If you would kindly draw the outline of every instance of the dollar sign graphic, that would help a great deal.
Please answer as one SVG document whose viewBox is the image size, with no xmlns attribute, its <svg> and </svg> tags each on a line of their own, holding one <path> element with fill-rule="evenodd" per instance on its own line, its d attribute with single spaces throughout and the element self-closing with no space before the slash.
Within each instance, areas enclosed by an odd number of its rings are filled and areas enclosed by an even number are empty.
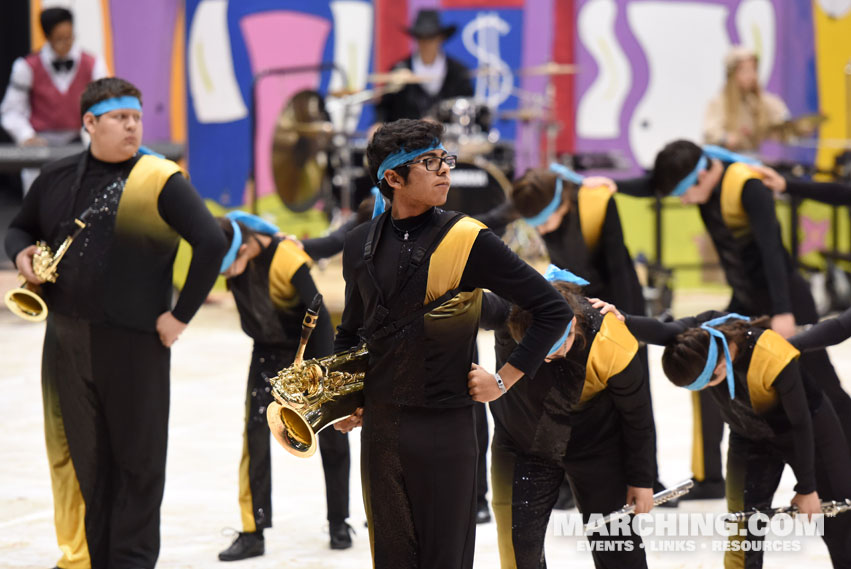
<svg viewBox="0 0 851 569">
<path fill-rule="evenodd" d="M 492 109 L 497 107 L 509 97 L 513 88 L 513 75 L 507 63 L 502 60 L 500 53 L 500 37 L 507 34 L 510 30 L 510 25 L 495 12 L 481 12 L 470 22 L 464 28 L 462 34 L 463 46 L 477 59 L 479 68 L 485 68 L 489 71 L 484 74 L 477 76 L 475 90 L 475 99 L 484 101 Z"/>
</svg>

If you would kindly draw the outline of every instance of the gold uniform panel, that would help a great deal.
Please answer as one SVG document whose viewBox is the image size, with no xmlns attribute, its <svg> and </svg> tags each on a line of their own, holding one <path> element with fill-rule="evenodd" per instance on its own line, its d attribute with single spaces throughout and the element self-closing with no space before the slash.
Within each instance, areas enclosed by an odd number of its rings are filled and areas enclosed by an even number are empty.
<svg viewBox="0 0 851 569">
<path fill-rule="evenodd" d="M 584 186 L 579 189 L 578 196 L 578 201 L 580 224 L 581 231 L 588 250 L 592 251 L 597 247 L 602 231 L 608 205 L 611 198 L 611 191 L 605 187 L 599 187 L 589 188 Z"/>
<path fill-rule="evenodd" d="M 179 238 L 176 232 L 160 217 L 158 209 L 158 198 L 165 184 L 171 176 L 178 172 L 185 174 L 181 168 L 174 162 L 150 155 L 143 155 L 134 166 L 126 182 L 119 204 L 116 220 L 116 231 L 134 236 L 142 236 L 151 237 L 155 240 L 166 242 L 170 245 L 176 244 Z"/>
<path fill-rule="evenodd" d="M 424 304 L 431 302 L 459 285 L 472 247 L 480 231 L 487 227 L 480 222 L 468 217 L 464 217 L 458 221 L 451 227 L 430 257 L 428 273 L 428 279 Z"/>
<path fill-rule="evenodd" d="M 298 299 L 296 291 L 291 281 L 295 273 L 304 265 L 312 266 L 312 259 L 294 242 L 287 239 L 280 242 L 276 250 L 269 268 L 269 295 L 276 308 L 282 309 L 291 308 L 300 300 L 308 304 L 312 299 Z"/>
<path fill-rule="evenodd" d="M 762 175 L 747 164 L 737 162 L 730 165 L 724 175 L 721 188 L 721 211 L 724 221 L 735 237 L 740 237 L 750 232 L 749 218 L 742 205 L 741 196 L 745 183 L 751 179 L 762 179 Z"/>
<path fill-rule="evenodd" d="M 584 404 L 607 387 L 608 379 L 622 372 L 629 364 L 635 356 L 638 350 L 638 342 L 628 329 L 625 324 L 610 313 L 605 315 L 599 330 L 593 340 L 586 365 L 586 373 L 585 382 L 579 404 Z"/>
<path fill-rule="evenodd" d="M 773 385 L 777 377 L 790 362 L 799 357 L 800 352 L 785 340 L 782 336 L 771 330 L 767 330 L 762 333 L 755 346 L 747 374 L 747 380 L 752 409 L 758 414 L 762 414 L 774 408 L 778 403 L 778 397 Z"/>
</svg>

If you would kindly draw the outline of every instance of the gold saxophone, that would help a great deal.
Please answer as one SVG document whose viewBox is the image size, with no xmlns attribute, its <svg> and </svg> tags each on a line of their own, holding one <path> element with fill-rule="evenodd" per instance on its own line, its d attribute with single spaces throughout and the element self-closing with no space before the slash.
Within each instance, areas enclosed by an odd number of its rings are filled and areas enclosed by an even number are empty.
<svg viewBox="0 0 851 569">
<path fill-rule="evenodd" d="M 349 416 L 359 407 L 363 406 L 363 383 L 368 363 L 368 349 L 363 345 L 340 353 L 301 362 L 304 348 L 315 325 L 321 303 L 321 295 L 316 296 L 305 316 L 299 349 L 293 364 L 270 379 L 271 392 L 275 400 L 267 408 L 267 421 L 273 436 L 284 448 L 295 456 L 307 458 L 316 453 L 318 432 L 330 425 Z"/>
<path fill-rule="evenodd" d="M 39 294 L 40 286 L 29 283 L 23 275 L 19 273 L 19 286 L 5 293 L 4 300 L 8 308 L 16 315 L 26 320 L 36 322 L 43 321 L 47 317 L 48 309 L 46 304 Z M 32 265 L 34 274 L 45 282 L 55 283 L 58 276 L 57 267 L 73 241 L 87 225 L 79 219 L 74 220 L 76 226 L 74 232 L 66 237 L 54 254 L 44 241 L 38 241 L 36 245 L 37 249 L 33 256 Z"/>
</svg>

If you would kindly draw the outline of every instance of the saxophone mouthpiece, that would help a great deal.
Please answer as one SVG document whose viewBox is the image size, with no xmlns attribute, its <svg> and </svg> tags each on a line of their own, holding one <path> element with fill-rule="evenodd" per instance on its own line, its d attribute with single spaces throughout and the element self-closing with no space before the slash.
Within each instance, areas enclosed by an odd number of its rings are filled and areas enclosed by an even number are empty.
<svg viewBox="0 0 851 569">
<path fill-rule="evenodd" d="M 304 317 L 299 345 L 293 364 L 297 366 L 302 365 L 305 349 L 308 341 L 316 325 L 321 307 L 323 298 L 321 294 L 317 293 L 314 297 L 307 309 Z"/>
<path fill-rule="evenodd" d="M 321 293 L 317 293 L 314 297 L 309 306 L 307 312 L 315 317 L 317 317 L 321 308 L 323 297 Z"/>
</svg>

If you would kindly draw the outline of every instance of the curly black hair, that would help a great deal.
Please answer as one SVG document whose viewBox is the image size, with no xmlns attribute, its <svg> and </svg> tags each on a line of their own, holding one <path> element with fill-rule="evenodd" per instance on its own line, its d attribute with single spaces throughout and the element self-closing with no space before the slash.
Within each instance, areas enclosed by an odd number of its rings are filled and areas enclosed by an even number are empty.
<svg viewBox="0 0 851 569">
<path fill-rule="evenodd" d="M 430 121 L 409 119 L 400 119 L 381 126 L 374 134 L 367 148 L 367 156 L 370 176 L 376 183 L 381 193 L 389 199 L 393 200 L 393 188 L 383 180 L 376 180 L 379 168 L 386 157 L 402 149 L 409 150 L 431 146 L 436 140 L 440 141 L 444 132 L 444 125 Z M 408 166 L 400 166 L 393 169 L 407 182 Z"/>
<path fill-rule="evenodd" d="M 657 154 L 651 178 L 652 187 L 661 195 L 666 196 L 672 192 L 679 182 L 683 180 L 696 166 L 702 154 L 702 149 L 696 144 L 687 140 L 677 140 L 668 144 Z"/>
</svg>

